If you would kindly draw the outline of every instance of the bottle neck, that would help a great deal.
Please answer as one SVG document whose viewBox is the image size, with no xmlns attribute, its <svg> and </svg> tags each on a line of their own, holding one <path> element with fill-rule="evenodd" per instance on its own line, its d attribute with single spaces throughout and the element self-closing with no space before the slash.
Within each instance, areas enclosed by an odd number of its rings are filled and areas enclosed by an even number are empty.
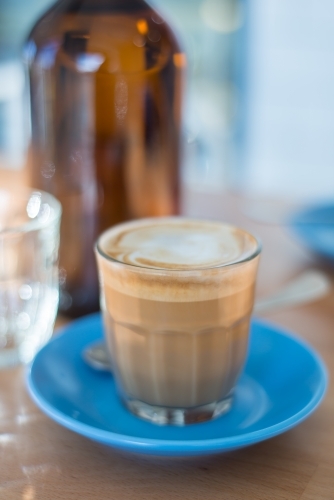
<svg viewBox="0 0 334 500">
<path fill-rule="evenodd" d="M 150 8 L 147 3 L 143 0 L 59 0 L 58 5 L 66 8 L 66 11 L 72 13 L 90 13 L 88 12 L 97 13 L 120 12 L 126 12 L 146 10 Z"/>
</svg>

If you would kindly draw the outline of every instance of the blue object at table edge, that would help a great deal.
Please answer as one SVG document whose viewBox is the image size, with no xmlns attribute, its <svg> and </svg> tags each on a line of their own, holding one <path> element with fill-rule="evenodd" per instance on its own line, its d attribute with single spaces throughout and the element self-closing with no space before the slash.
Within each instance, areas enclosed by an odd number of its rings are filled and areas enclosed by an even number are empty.
<svg viewBox="0 0 334 500">
<path fill-rule="evenodd" d="M 303 244 L 313 252 L 324 259 L 332 265 L 334 265 L 334 203 L 327 203 L 325 204 L 313 205 L 293 215 L 290 220 L 290 224 L 294 233 Z"/>
</svg>

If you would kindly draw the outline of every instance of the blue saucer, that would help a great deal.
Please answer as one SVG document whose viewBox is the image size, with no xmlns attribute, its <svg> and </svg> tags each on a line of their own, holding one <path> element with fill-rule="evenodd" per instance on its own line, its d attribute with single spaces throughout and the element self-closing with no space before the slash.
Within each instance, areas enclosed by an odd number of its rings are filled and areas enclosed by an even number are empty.
<svg viewBox="0 0 334 500">
<path fill-rule="evenodd" d="M 334 203 L 329 203 L 329 204 L 313 206 L 306 209 L 294 215 L 291 221 L 293 230 L 302 242 L 312 251 L 334 264 Z"/>
<path fill-rule="evenodd" d="M 168 426 L 162 427 L 144 421 L 130 414 L 118 399 L 113 379 L 110 374 L 95 371 L 87 366 L 81 356 L 82 348 L 102 337 L 101 315 L 95 314 L 76 321 L 70 324 L 38 353 L 27 374 L 27 385 L 33 399 L 43 412 L 60 424 L 91 439 L 114 447 L 133 452 L 159 455 L 184 456 L 216 453 L 247 446 L 272 437 L 284 432 L 298 424 L 310 415 L 320 403 L 325 394 L 327 383 L 326 369 L 317 354 L 302 341 L 270 325 L 254 320 L 252 326 L 248 362 L 236 388 L 232 410 L 227 414 L 213 421 L 181 427 Z"/>
</svg>

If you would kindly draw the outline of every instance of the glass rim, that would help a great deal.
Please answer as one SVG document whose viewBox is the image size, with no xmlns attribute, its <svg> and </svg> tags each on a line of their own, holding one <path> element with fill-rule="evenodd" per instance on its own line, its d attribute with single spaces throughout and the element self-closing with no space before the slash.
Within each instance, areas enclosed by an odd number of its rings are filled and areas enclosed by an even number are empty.
<svg viewBox="0 0 334 500">
<path fill-rule="evenodd" d="M 193 274 L 198 271 L 207 271 L 232 267 L 255 259 L 262 252 L 262 244 L 259 238 L 248 231 L 238 226 L 216 220 L 203 219 L 197 218 L 178 216 L 171 216 L 169 217 L 163 217 L 136 219 L 117 224 L 107 229 L 100 234 L 94 246 L 96 252 L 106 260 L 125 268 L 131 269 L 142 270 L 146 272 L 171 274 L 180 273 L 184 274 L 189 273 Z M 157 220 L 155 219 L 164 220 L 176 219 L 181 220 L 188 220 L 202 222 L 215 223 L 227 227 L 241 231 L 254 239 L 255 246 L 254 250 L 242 258 L 233 260 L 230 262 L 212 266 L 195 267 L 191 268 L 163 268 L 132 264 L 123 262 L 114 258 L 109 255 L 101 248 L 100 243 L 101 239 L 116 228 L 116 226 L 121 226 L 131 224 Z"/>
<path fill-rule="evenodd" d="M 0 193 L 7 193 L 17 199 L 28 201 L 33 194 L 40 195 L 42 202 L 46 202 L 53 210 L 49 217 L 45 220 L 41 220 L 37 216 L 20 224 L 9 225 L 2 228 L 0 227 L 0 237 L 10 236 L 27 233 L 41 229 L 48 226 L 61 218 L 62 212 L 62 206 L 59 200 L 53 195 L 42 190 L 28 187 L 26 188 L 23 187 L 18 189 L 14 189 L 0 188 Z"/>
</svg>

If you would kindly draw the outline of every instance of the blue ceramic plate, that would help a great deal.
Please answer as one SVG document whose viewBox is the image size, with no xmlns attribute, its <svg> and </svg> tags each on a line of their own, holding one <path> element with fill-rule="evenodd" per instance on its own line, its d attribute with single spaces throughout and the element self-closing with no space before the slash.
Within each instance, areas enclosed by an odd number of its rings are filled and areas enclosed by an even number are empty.
<svg viewBox="0 0 334 500">
<path fill-rule="evenodd" d="M 311 250 L 334 264 L 334 203 L 310 207 L 294 215 L 291 222 L 294 232 L 305 245 Z"/>
<path fill-rule="evenodd" d="M 89 438 L 114 447 L 133 452 L 159 455 L 184 456 L 216 453 L 247 446 L 275 436 L 297 425 L 311 414 L 319 404 L 325 394 L 327 382 L 326 369 L 317 354 L 302 341 L 272 326 L 255 320 L 252 326 L 248 362 L 236 388 L 233 407 L 229 413 L 213 421 L 181 427 L 153 425 L 132 415 L 124 408 L 117 396 L 113 378 L 110 374 L 97 372 L 87 366 L 81 356 L 82 351 L 88 344 L 101 338 L 102 334 L 101 318 L 98 314 L 85 317 L 70 324 L 38 353 L 27 374 L 28 389 L 35 403 L 50 417 L 60 424 Z"/>
</svg>

